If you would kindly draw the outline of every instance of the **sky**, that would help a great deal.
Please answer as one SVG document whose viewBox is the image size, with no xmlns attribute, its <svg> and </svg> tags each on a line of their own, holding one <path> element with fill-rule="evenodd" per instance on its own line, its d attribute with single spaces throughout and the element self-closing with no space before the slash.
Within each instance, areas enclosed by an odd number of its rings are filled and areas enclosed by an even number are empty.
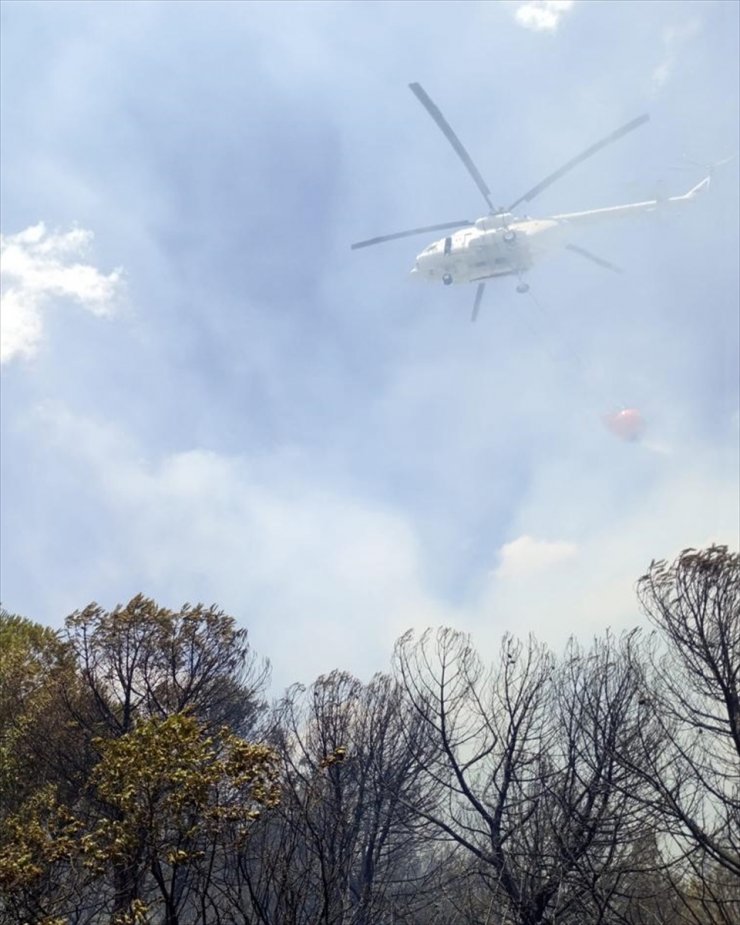
<svg viewBox="0 0 740 925">
<path fill-rule="evenodd" d="M 721 0 L 642 2 L 543 0 L 487 2 L 43 2 L 4 0 L 2 7 L 2 202 L 1 593 L 4 608 L 55 627 L 92 600 L 110 608 L 141 592 L 174 609 L 188 602 L 216 603 L 248 630 L 255 650 L 272 661 L 275 691 L 340 667 L 365 679 L 388 666 L 393 643 L 407 629 L 447 624 L 469 633 L 484 656 L 493 655 L 502 633 L 533 634 L 552 645 L 643 624 L 633 587 L 652 561 L 715 542 L 738 548 L 739 195 L 737 161 L 716 168 L 708 192 L 683 208 L 580 231 L 575 242 L 625 269 L 617 276 L 567 251 L 547 258 L 527 275 L 532 297 L 518 295 L 510 278 L 489 283 L 479 319 L 471 326 L 472 287 L 414 284 L 408 272 L 429 236 L 351 252 L 350 242 L 398 230 L 486 214 L 487 207 L 451 147 L 407 87 L 418 80 L 445 114 L 500 202 L 512 201 L 579 151 L 644 112 L 650 122 L 584 164 L 526 207 L 536 217 L 684 193 L 707 174 L 707 166 L 739 152 L 738 3 Z M 638 408 L 647 427 L 639 443 L 623 442 L 603 426 L 605 413 Z"/>
</svg>

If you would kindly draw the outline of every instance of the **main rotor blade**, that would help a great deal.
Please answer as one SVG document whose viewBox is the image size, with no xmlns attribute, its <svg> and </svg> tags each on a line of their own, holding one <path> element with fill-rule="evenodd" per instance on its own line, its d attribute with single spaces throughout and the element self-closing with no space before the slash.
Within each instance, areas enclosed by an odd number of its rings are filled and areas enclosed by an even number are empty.
<svg viewBox="0 0 740 925">
<path fill-rule="evenodd" d="M 612 133 L 588 148 L 580 154 L 569 161 L 559 169 L 550 175 L 510 205 L 508 209 L 509 213 L 521 202 L 530 201 L 576 166 L 584 161 L 605 147 L 642 125 L 650 119 L 649 115 L 642 115 Z"/>
<path fill-rule="evenodd" d="M 450 143 L 460 158 L 482 194 L 492 212 L 494 208 L 490 198 L 490 190 L 464 147 L 439 109 L 424 90 L 419 83 L 410 83 L 409 87 L 429 113 Z"/>
<path fill-rule="evenodd" d="M 583 257 L 603 267 L 619 274 L 624 273 L 623 269 L 616 265 L 597 256 L 583 248 L 572 244 L 565 245 L 566 249 L 578 254 Z"/>
<path fill-rule="evenodd" d="M 444 230 L 468 226 L 472 224 L 469 220 L 460 220 L 458 221 L 422 227 L 373 238 L 352 244 L 350 249 L 356 249 L 373 245 L 400 238 L 431 232 Z"/>
<path fill-rule="evenodd" d="M 473 307 L 471 318 L 471 323 L 476 322 L 485 288 L 485 282 L 480 282 L 477 287 Z"/>
</svg>

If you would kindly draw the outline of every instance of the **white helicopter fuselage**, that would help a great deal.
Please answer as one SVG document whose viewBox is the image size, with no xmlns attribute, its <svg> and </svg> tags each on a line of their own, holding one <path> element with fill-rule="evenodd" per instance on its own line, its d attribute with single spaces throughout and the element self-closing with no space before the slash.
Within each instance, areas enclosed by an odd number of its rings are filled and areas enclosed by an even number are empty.
<svg viewBox="0 0 740 925">
<path fill-rule="evenodd" d="M 475 282 L 506 275 L 521 275 L 547 254 L 561 250 L 567 243 L 575 227 L 653 212 L 688 202 L 709 185 L 708 176 L 684 195 L 580 212 L 560 214 L 543 219 L 519 218 L 509 213 L 496 213 L 477 219 L 473 225 L 462 228 L 431 244 L 417 256 L 411 275 L 418 280 L 451 284 Z"/>
</svg>

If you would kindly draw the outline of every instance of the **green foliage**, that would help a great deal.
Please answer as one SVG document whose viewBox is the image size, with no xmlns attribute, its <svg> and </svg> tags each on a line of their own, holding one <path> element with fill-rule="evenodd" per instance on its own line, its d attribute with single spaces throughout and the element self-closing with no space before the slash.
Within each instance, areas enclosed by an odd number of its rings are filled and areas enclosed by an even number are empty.
<svg viewBox="0 0 740 925">
<path fill-rule="evenodd" d="M 0 836 L 0 894 L 3 898 L 0 908 L 0 921 L 17 922 L 33 921 L 39 925 L 55 925 L 67 922 L 63 914 L 79 885 L 78 878 L 79 838 L 83 824 L 66 805 L 60 803 L 52 786 L 45 786 L 36 791 L 18 810 L 4 819 Z"/>
<path fill-rule="evenodd" d="M 71 717 L 61 715 L 60 691 L 64 689 L 70 695 L 76 687 L 75 665 L 71 651 L 52 630 L 21 617 L 0 610 L 0 816 L 17 809 L 38 784 L 49 779 L 47 760 L 65 733 L 65 724 Z"/>
<path fill-rule="evenodd" d="M 82 825 L 65 806 L 59 804 L 52 787 L 45 787 L 36 792 L 17 812 L 4 820 L 2 839 L 0 843 L 0 887 L 8 891 L 22 891 L 33 887 L 48 873 L 51 867 L 71 858 L 76 850 L 76 841 Z"/>
<path fill-rule="evenodd" d="M 187 605 L 176 614 L 139 595 L 126 605 L 107 612 L 95 604 L 69 617 L 64 635 L 2 611 L 0 626 L 0 922 L 52 923 L 59 909 L 76 907 L 82 895 L 90 916 L 103 915 L 119 925 L 136 925 L 149 921 L 147 909 L 152 885 L 171 906 L 175 900 L 174 870 L 188 867 L 195 871 L 205 855 L 236 849 L 261 811 L 277 802 L 277 756 L 268 748 L 242 739 L 234 730 L 251 722 L 265 674 L 255 668 L 244 631 L 218 609 Z"/>
<path fill-rule="evenodd" d="M 90 782 L 98 798 L 113 811 L 110 818 L 101 821 L 91 837 L 100 860 L 113 860 L 141 850 L 143 836 L 145 852 L 149 858 L 172 865 L 189 860 L 202 849 L 201 835 L 223 835 L 226 827 L 238 839 L 243 838 L 252 820 L 260 815 L 259 807 L 276 805 L 279 799 L 277 783 L 277 755 L 268 747 L 245 742 L 224 728 L 214 735 L 207 735 L 202 725 L 192 716 L 180 713 L 163 719 L 150 719 L 141 723 L 131 732 L 117 739 L 96 741 L 102 758 L 93 771 Z"/>
</svg>

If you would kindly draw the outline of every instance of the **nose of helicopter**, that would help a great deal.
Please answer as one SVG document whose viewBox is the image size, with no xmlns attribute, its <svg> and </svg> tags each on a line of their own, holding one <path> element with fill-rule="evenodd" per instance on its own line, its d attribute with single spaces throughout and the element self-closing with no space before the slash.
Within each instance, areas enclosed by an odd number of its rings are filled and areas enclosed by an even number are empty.
<svg viewBox="0 0 740 925">
<path fill-rule="evenodd" d="M 420 271 L 418 260 L 416 260 L 414 265 L 410 271 L 410 275 L 412 279 L 418 281 L 422 279 L 422 275 Z"/>
</svg>

